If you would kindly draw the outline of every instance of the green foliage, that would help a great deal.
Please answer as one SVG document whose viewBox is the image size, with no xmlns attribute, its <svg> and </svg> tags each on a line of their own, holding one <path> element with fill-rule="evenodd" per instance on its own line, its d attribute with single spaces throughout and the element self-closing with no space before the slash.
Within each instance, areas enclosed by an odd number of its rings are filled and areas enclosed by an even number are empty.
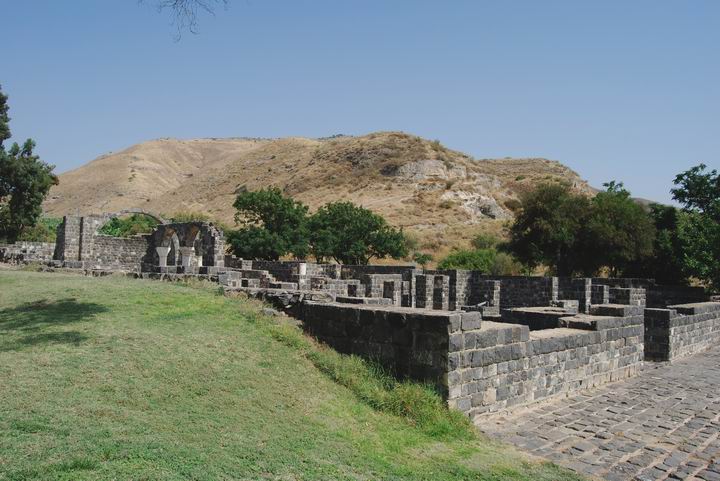
<svg viewBox="0 0 720 481">
<path fill-rule="evenodd" d="M 253 226 L 249 226 L 242 229 L 226 231 L 226 240 L 234 255 L 244 259 L 276 260 L 288 253 L 285 240 L 277 234 L 261 227 Z"/>
<path fill-rule="evenodd" d="M 569 275 L 582 270 L 582 240 L 581 231 L 590 213 L 590 201 L 584 196 L 572 193 L 568 186 L 555 183 L 540 184 L 536 189 L 525 194 L 522 199 L 522 205 L 510 230 L 510 240 L 507 248 L 522 262 L 532 268 L 542 264 L 549 266 L 559 275 Z"/>
<path fill-rule="evenodd" d="M 522 264 L 517 261 L 512 255 L 504 252 L 500 252 L 494 247 L 488 248 L 480 248 L 472 250 L 457 250 L 451 253 L 438 263 L 438 269 L 459 269 L 480 271 L 484 274 L 499 275 L 518 275 L 524 270 Z"/>
<path fill-rule="evenodd" d="M 686 210 L 697 212 L 712 219 L 715 222 L 720 222 L 720 176 L 716 170 L 706 171 L 707 166 L 704 164 L 700 164 L 678 175 L 674 180 L 676 187 L 671 190 L 674 199 L 682 204 Z"/>
<path fill-rule="evenodd" d="M 685 215 L 681 217 L 678 226 L 678 236 L 683 246 L 683 261 L 687 274 L 697 278 L 716 290 L 720 287 L 720 177 L 716 170 L 707 171 L 703 163 L 676 176 L 674 183 L 677 187 L 671 189 L 674 199 L 683 204 Z"/>
<path fill-rule="evenodd" d="M 476 249 L 483 249 L 496 248 L 500 244 L 500 240 L 496 237 L 492 235 L 488 234 L 480 233 L 474 237 L 471 241 L 471 245 Z"/>
<path fill-rule="evenodd" d="M 195 222 L 210 222 L 211 220 L 210 216 L 206 213 L 193 211 L 181 211 L 173 214 L 169 216 L 168 220 L 174 223 Z"/>
<path fill-rule="evenodd" d="M 320 261 L 329 258 L 335 259 L 338 263 L 357 265 L 365 265 L 373 258 L 401 258 L 409 254 L 403 232 L 388 225 L 383 217 L 367 209 L 348 202 L 333 202 L 322 207 L 309 218 L 310 240 L 313 255 Z"/>
<path fill-rule="evenodd" d="M 493 263 L 497 252 L 493 249 L 478 249 L 474 250 L 457 250 L 449 254 L 438 263 L 438 269 L 446 270 L 447 269 L 462 269 L 479 271 L 483 273 L 490 274 Z"/>
<path fill-rule="evenodd" d="M 217 227 L 225 232 L 231 231 L 230 226 L 225 223 L 212 218 L 211 216 L 203 212 L 191 211 L 180 211 L 168 216 L 162 216 L 174 223 L 197 222 L 210 222 Z"/>
<path fill-rule="evenodd" d="M 115 237 L 127 237 L 140 234 L 149 233 L 153 231 L 157 225 L 157 221 L 151 217 L 141 214 L 133 214 L 127 217 L 115 217 L 111 219 L 99 229 L 98 233 Z"/>
<path fill-rule="evenodd" d="M 682 220 L 687 214 L 673 207 L 659 204 L 651 204 L 649 214 L 656 231 L 652 255 L 644 258 L 631 264 L 624 272 L 625 276 L 651 278 L 662 284 L 668 284 L 673 285 L 684 284 L 688 282 L 684 257 L 685 246 L 680 234 L 680 227 Z"/>
<path fill-rule="evenodd" d="M 612 276 L 619 276 L 630 266 L 652 256 L 655 237 L 655 225 L 643 208 L 630 197 L 630 193 L 619 183 L 613 182 L 605 184 L 606 191 L 599 193 L 592 199 L 588 217 L 581 227 L 582 244 L 578 253 L 585 274 L 591 275 L 602 267 L 608 267 Z"/>
<path fill-rule="evenodd" d="M 53 171 L 54 167 L 42 161 L 33 152 L 36 143 L 31 139 L 27 139 L 21 147 L 18 143 L 13 143 L 7 151 L 4 146 L 4 141 L 10 138 L 7 96 L 0 91 L 0 237 L 11 243 L 16 241 L 25 228 L 33 227 L 42 213 L 42 204 L 51 187 L 59 182 Z"/>
<path fill-rule="evenodd" d="M 62 218 L 56 218 L 42 217 L 33 227 L 25 227 L 18 238 L 19 241 L 44 242 L 52 243 L 56 241 L 57 233 L 57 228 L 62 222 Z"/>
<path fill-rule="evenodd" d="M 549 266 L 557 275 L 570 276 L 576 274 L 592 275 L 603 267 L 608 267 L 612 275 L 620 275 L 625 271 L 630 270 L 652 255 L 655 236 L 655 230 L 652 220 L 640 205 L 635 202 L 622 184 L 614 182 L 606 183 L 606 191 L 598 193 L 593 199 L 572 192 L 568 186 L 560 184 L 543 184 L 523 197 L 522 206 L 510 231 L 511 240 L 506 247 L 522 261 L 532 267 L 542 264 Z"/>
<path fill-rule="evenodd" d="M 420 265 L 423 269 L 424 268 L 433 260 L 433 256 L 431 254 L 419 252 L 415 252 L 413 256 L 413 261 Z"/>
<path fill-rule="evenodd" d="M 286 196 L 277 188 L 270 187 L 256 191 L 246 191 L 239 193 L 233 205 L 237 210 L 235 220 L 243 226 L 239 231 L 229 234 L 231 248 L 235 255 L 249 259 L 265 259 L 276 260 L 290 253 L 299 259 L 304 259 L 309 252 L 307 222 L 308 207 L 300 202 Z"/>
</svg>

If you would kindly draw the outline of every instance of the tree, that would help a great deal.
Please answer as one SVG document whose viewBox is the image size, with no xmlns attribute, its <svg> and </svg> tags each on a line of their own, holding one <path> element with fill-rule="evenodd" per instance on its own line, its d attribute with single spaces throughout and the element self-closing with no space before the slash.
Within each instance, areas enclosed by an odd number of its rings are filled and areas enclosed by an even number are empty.
<svg viewBox="0 0 720 481">
<path fill-rule="evenodd" d="M 720 286 L 720 177 L 716 170 L 706 171 L 707 165 L 700 164 L 676 176 L 674 183 L 677 187 L 671 190 L 674 199 L 682 204 L 686 215 L 681 217 L 678 227 L 678 235 L 684 246 L 683 263 L 688 274 L 696 277 L 716 289 Z"/>
<path fill-rule="evenodd" d="M 688 282 L 684 260 L 684 252 L 685 246 L 680 236 L 680 227 L 686 214 L 674 207 L 660 204 L 650 204 L 648 214 L 655 229 L 655 236 L 651 255 L 633 262 L 623 270 L 623 276 L 649 278 L 655 279 L 658 283 L 675 285 L 684 284 Z"/>
<path fill-rule="evenodd" d="M 228 0 L 155 0 L 155 4 L 158 11 L 161 12 L 168 9 L 173 17 L 172 24 L 177 27 L 177 40 L 181 37 L 183 31 L 187 30 L 194 34 L 198 32 L 198 21 L 197 23 L 198 14 L 203 11 L 208 14 L 214 15 L 215 10 L 217 6 L 222 5 L 226 7 L 228 4 Z"/>
<path fill-rule="evenodd" d="M 234 254 L 244 258 L 265 259 L 276 260 L 285 255 L 292 254 L 299 259 L 305 258 L 309 252 L 307 222 L 308 207 L 300 202 L 284 196 L 278 188 L 271 187 L 255 191 L 246 191 L 239 194 L 234 203 L 236 210 L 235 221 L 243 226 L 240 230 L 229 237 Z"/>
<path fill-rule="evenodd" d="M 655 226 L 643 207 L 632 199 L 622 183 L 611 182 L 604 184 L 607 190 L 599 193 L 592 199 L 588 217 L 581 227 L 583 240 L 578 254 L 585 274 L 591 275 L 602 267 L 607 267 L 612 276 L 619 276 L 630 266 L 653 255 L 653 245 L 655 238 Z"/>
<path fill-rule="evenodd" d="M 309 223 L 310 233 L 310 239 L 313 254 L 319 262 L 330 257 L 340 263 L 356 265 L 366 265 L 373 258 L 380 258 L 391 257 L 396 259 L 406 256 L 408 252 L 405 237 L 402 231 L 389 226 L 384 218 L 363 207 L 357 206 L 350 202 L 333 202 L 325 205 L 310 217 Z"/>
<path fill-rule="evenodd" d="M 33 151 L 36 143 L 31 139 L 27 139 L 21 146 L 14 142 L 7 152 L 3 143 L 11 137 L 9 125 L 7 98 L 0 89 L 0 237 L 4 237 L 10 243 L 15 242 L 21 234 L 25 228 L 33 227 L 42 213 L 42 204 L 51 187 L 59 182 L 53 172 L 54 166 L 44 163 Z"/>
<path fill-rule="evenodd" d="M 590 200 L 583 195 L 572 193 L 568 185 L 553 183 L 540 184 L 535 190 L 524 195 L 521 200 L 522 204 L 514 222 L 510 229 L 510 239 L 506 248 L 523 263 L 533 268 L 541 264 L 549 266 L 558 275 L 570 276 L 582 270 L 581 245 L 581 230 L 590 213 Z"/>
<path fill-rule="evenodd" d="M 413 261 L 420 265 L 424 270 L 428 264 L 433 261 L 433 257 L 431 254 L 419 252 L 415 252 L 413 256 Z"/>
<path fill-rule="evenodd" d="M 279 235 L 261 227 L 250 226 L 239 230 L 231 231 L 226 232 L 226 239 L 234 255 L 244 259 L 269 260 L 277 260 L 281 257 L 287 254 L 286 244 Z"/>
</svg>

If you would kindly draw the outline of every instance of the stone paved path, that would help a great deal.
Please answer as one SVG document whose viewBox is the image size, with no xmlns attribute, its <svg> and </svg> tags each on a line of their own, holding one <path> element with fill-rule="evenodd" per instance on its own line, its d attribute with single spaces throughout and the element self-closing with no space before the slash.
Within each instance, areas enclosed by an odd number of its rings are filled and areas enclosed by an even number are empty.
<svg viewBox="0 0 720 481">
<path fill-rule="evenodd" d="M 641 374 L 635 378 L 512 413 L 496 415 L 479 420 L 479 427 L 489 435 L 513 444 L 523 450 L 550 460 L 584 474 L 610 480 L 691 480 L 720 481 L 720 346 L 671 364 L 647 363 Z"/>
</svg>

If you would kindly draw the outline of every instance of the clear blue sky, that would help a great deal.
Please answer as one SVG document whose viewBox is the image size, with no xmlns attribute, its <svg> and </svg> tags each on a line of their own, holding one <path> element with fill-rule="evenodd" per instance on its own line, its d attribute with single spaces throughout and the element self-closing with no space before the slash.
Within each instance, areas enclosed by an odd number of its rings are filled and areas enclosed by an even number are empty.
<svg viewBox="0 0 720 481">
<path fill-rule="evenodd" d="M 186 34 L 178 43 L 169 16 L 135 0 L 32 1 L 0 0 L 1 85 L 10 98 L 14 139 L 35 138 L 41 155 L 61 172 L 83 164 L 101 154 L 157 137 L 322 136 L 398 129 L 433 139 L 479 158 L 514 156 L 539 156 L 563 161 L 597 186 L 610 179 L 622 180 L 635 196 L 668 202 L 673 175 L 700 162 L 720 168 L 720 0 L 519 1 L 507 0 L 230 0 L 229 8 L 200 18 L 199 35 Z"/>
</svg>

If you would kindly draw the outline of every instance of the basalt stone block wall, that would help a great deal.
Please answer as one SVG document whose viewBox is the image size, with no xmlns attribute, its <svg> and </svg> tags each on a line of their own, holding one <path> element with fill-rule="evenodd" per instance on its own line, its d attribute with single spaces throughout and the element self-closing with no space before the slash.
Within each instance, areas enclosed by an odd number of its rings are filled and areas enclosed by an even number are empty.
<svg viewBox="0 0 720 481">
<path fill-rule="evenodd" d="M 609 318 L 612 322 L 600 322 L 593 325 L 597 330 L 561 328 L 530 332 L 526 326 L 497 323 L 483 320 L 481 329 L 464 337 L 462 342 L 452 343 L 448 368 L 449 405 L 466 413 L 474 419 L 485 414 L 560 396 L 636 375 L 643 362 L 643 317 L 639 315 L 620 318 Z"/>
<path fill-rule="evenodd" d="M 647 307 L 654 308 L 663 308 L 673 305 L 704 302 L 709 301 L 709 296 L 703 287 L 677 286 L 655 285 L 648 288 L 646 294 L 646 299 Z"/>
<path fill-rule="evenodd" d="M 574 278 L 560 277 L 558 280 L 558 298 L 565 300 L 577 300 L 579 304 L 579 312 L 589 312 L 592 301 L 592 280 L 588 278 Z"/>
<path fill-rule="evenodd" d="M 0 262 L 12 263 L 33 262 L 47 262 L 52 261 L 55 249 L 55 243 L 50 243 L 22 241 L 11 245 L 0 245 Z"/>
<path fill-rule="evenodd" d="M 666 309 L 656 308 L 645 309 L 645 359 L 653 361 L 670 361 L 705 350 L 720 343 L 720 302 L 705 302 L 699 303 L 670 306 Z"/>
<path fill-rule="evenodd" d="M 334 303 L 305 303 L 301 309 L 305 328 L 311 334 L 340 352 L 357 355 L 377 361 L 400 376 L 432 383 L 447 393 L 448 354 L 453 351 L 463 333 L 478 330 L 481 324 L 479 312 L 469 313 L 423 310 L 393 306 L 354 305 Z"/>
<path fill-rule="evenodd" d="M 638 306 L 646 306 L 646 290 L 643 288 L 626 288 L 610 287 L 609 292 L 609 298 L 610 304 L 618 304 Z"/>
<path fill-rule="evenodd" d="M 140 272 L 143 261 L 149 254 L 149 250 L 151 246 L 151 240 L 149 235 L 140 235 L 127 238 L 121 238 L 104 235 L 95 235 L 93 243 L 93 251 L 86 253 L 84 261 L 86 268 Z"/>
<path fill-rule="evenodd" d="M 642 364 L 644 328 L 642 315 L 618 316 L 583 316 L 583 329 L 562 328 L 530 332 L 527 326 L 482 321 L 478 312 L 460 312 L 421 310 L 391 306 L 354 305 L 330 303 L 305 303 L 302 308 L 303 325 L 311 334 L 341 352 L 354 354 L 377 361 L 400 376 L 436 384 L 446 396 L 449 405 L 475 419 L 484 414 L 527 404 L 578 391 L 635 375 Z"/>
<path fill-rule="evenodd" d="M 501 291 L 500 300 L 500 308 L 547 306 L 558 300 L 559 290 L 559 282 L 557 277 L 493 276 L 480 276 L 479 279 L 500 281 L 500 287 Z"/>
</svg>

